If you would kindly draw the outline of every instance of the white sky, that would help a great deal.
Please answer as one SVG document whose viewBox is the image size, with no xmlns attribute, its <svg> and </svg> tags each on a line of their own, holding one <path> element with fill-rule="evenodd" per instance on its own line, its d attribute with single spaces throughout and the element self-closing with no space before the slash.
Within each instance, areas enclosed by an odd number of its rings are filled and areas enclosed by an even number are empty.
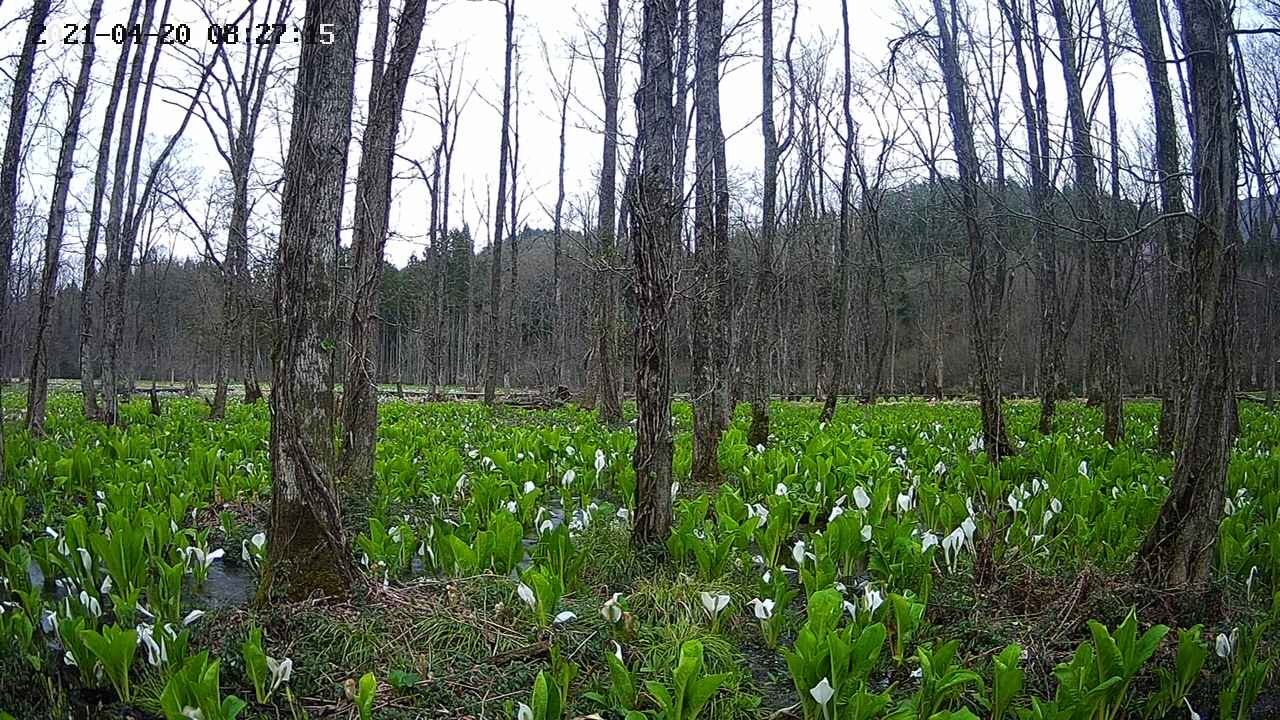
<svg viewBox="0 0 1280 720">
<path fill-rule="evenodd" d="M 480 247 L 487 243 L 488 224 L 483 207 L 496 183 L 503 55 L 503 12 L 501 3 L 483 0 L 439 0 L 429 5 L 427 26 L 408 96 L 398 152 L 429 167 L 438 132 L 430 116 L 428 77 L 436 64 L 432 57 L 464 56 L 462 84 L 476 88 L 464 113 L 455 155 L 453 217 L 462 211 Z M 546 42 L 557 75 L 563 76 L 568 66 L 567 42 L 584 47 L 585 28 L 595 32 L 602 23 L 604 0 L 518 0 L 517 40 L 521 55 L 519 188 L 522 198 L 522 226 L 550 227 L 558 158 L 558 109 L 541 45 Z M 727 155 L 735 191 L 734 210 L 750 215 L 758 190 L 762 150 L 758 119 L 760 110 L 759 27 L 753 19 L 730 45 L 743 53 L 728 61 L 721 89 L 723 124 L 728 140 Z M 574 206 L 593 196 L 600 155 L 599 115 L 602 105 L 595 67 L 580 58 L 574 72 L 575 101 L 570 104 L 566 222 L 580 228 Z M 865 79 L 885 66 L 889 40 L 902 33 L 898 0 L 849 0 L 855 75 Z M 428 211 L 427 192 L 410 164 L 399 160 L 395 185 L 388 256 L 396 265 L 422 250 Z M 100 41 L 92 105 L 84 126 L 72 207 L 87 207 L 100 120 L 118 49 L 108 41 Z M 59 71 L 74 79 L 80 48 L 61 44 L 63 22 L 84 22 L 89 0 L 64 0 L 51 17 L 34 97 L 50 97 L 49 88 Z M 841 74 L 839 0 L 798 0 L 797 48 L 828 43 L 832 47 L 826 71 L 829 82 L 837 82 Z M 27 160 L 28 176 L 23 198 L 43 207 L 65 112 L 60 94 L 54 94 Z M 1129 54 L 1118 73 L 1122 144 L 1134 148 L 1147 123 L 1149 102 L 1138 59 Z M 194 119 L 187 131 L 181 159 L 210 187 L 223 167 L 203 125 Z M 157 88 L 148 125 L 149 141 L 157 148 L 165 143 L 181 118 L 180 97 Z M 287 130 L 273 124 L 269 115 L 262 120 L 255 168 L 265 178 L 277 172 Z M 175 0 L 171 20 L 192 26 L 192 49 L 208 51 L 204 21 L 193 0 Z M 23 27 L 12 21 L 28 3 L 8 2 L 0 12 L 0 24 L 11 52 L 0 64 L 11 74 Z M 775 14 L 776 74 L 781 82 L 786 71 L 781 62 L 793 11 L 792 0 L 777 0 Z M 870 154 L 878 144 L 876 114 L 859 99 L 854 109 Z M 626 64 L 622 84 L 622 131 L 632 133 L 631 95 L 635 86 L 636 67 Z M 1016 100 L 1016 74 L 1009 63 L 1003 121 L 1013 128 L 1021 115 Z M 759 14 L 756 0 L 726 0 L 726 26 Z M 374 21 L 373 2 L 369 0 L 361 19 L 360 58 L 368 59 Z M 102 27 L 127 20 L 128 0 L 106 0 Z M 357 69 L 356 118 L 363 119 L 367 90 L 368 62 Z M 908 99 L 943 123 L 944 103 L 934 96 Z M 1061 106 L 1061 74 L 1055 65 L 1048 70 L 1052 107 Z M 640 0 L 622 0 L 628 28 L 638 25 Z M 927 53 L 919 45 L 908 47 L 905 59 L 933 68 Z M 165 55 L 160 74 L 172 78 L 185 67 L 172 55 Z M 984 23 L 990 9 L 985 0 L 972 0 L 974 24 Z M 173 239 L 175 252 L 186 256 L 197 251 L 190 239 Z M 357 121 L 349 166 L 353 183 L 361 124 Z M 279 90 L 269 102 L 287 111 L 292 97 Z M 928 19 L 927 0 L 902 0 Z M 838 152 L 828 150 L 829 172 L 838 173 Z M 78 231 L 72 227 L 67 255 L 75 256 Z M 292 64 L 297 47 L 285 46 L 279 56 Z M 1105 132 L 1105 108 L 1100 108 L 1095 133 Z M 1009 158 L 1012 175 L 1022 174 L 1021 159 Z M 779 128 L 785 127 L 785 102 L 778 101 Z M 268 224 L 267 203 L 260 206 L 259 223 Z M 1021 130 L 1014 127 L 1013 148 L 1023 144 Z M 1052 18 L 1044 17 L 1041 27 L 1052 36 Z M 227 2 L 232 18 L 244 5 Z M 629 150 L 624 149 L 618 167 L 622 173 Z M 1119 29 L 1130 35 L 1126 13 Z M 31 122 L 41 115 L 38 106 L 31 107 Z M 915 171 L 904 169 L 898 181 L 905 181 Z M 900 166 L 913 164 L 904 151 Z M 602 51 L 594 41 L 590 53 L 597 56 Z M 304 0 L 294 0 L 297 18 Z"/>
</svg>

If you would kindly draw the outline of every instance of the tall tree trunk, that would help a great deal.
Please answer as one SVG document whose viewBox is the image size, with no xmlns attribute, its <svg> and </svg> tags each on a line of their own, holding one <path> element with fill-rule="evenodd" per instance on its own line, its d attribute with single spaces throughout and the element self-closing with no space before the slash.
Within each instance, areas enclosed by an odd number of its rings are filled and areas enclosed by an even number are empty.
<svg viewBox="0 0 1280 720">
<path fill-rule="evenodd" d="M 507 196 L 507 171 L 509 166 L 512 71 L 514 48 L 514 30 L 515 0 L 504 0 L 506 16 L 504 79 L 500 145 L 499 171 L 496 204 L 494 210 L 494 232 L 490 258 L 490 283 L 488 303 L 488 325 L 485 342 L 486 350 L 485 365 L 484 398 L 485 403 L 492 406 L 496 400 L 496 385 L 503 343 L 504 332 L 499 326 L 502 304 L 502 248 Z"/>
<path fill-rule="evenodd" d="M 26 425 L 32 432 L 39 433 L 43 431 L 46 414 L 48 378 L 48 332 L 52 316 L 60 266 L 66 216 L 66 205 L 72 177 L 74 159 L 79 139 L 81 115 L 86 102 L 96 48 L 95 43 L 85 43 L 82 52 L 81 62 L 61 140 L 47 224 L 41 280 L 38 298 L 39 307 L 30 366 L 26 415 Z M 102 0 L 94 0 L 90 7 L 88 27 L 95 28 L 101 16 Z"/>
<path fill-rule="evenodd" d="M 842 98 L 844 125 L 844 158 L 841 177 L 839 223 L 833 297 L 834 332 L 830 333 L 828 345 L 829 353 L 830 378 L 823 409 L 820 416 L 824 423 L 833 419 L 839 393 L 844 384 L 847 330 L 849 309 L 848 295 L 849 277 L 848 279 L 851 192 L 854 132 L 855 128 L 850 105 L 852 88 L 851 45 L 848 14 L 848 0 L 841 0 L 844 71 Z"/>
<path fill-rule="evenodd" d="M 1230 39 L 1236 63 L 1240 102 L 1246 122 L 1247 151 L 1251 161 L 1243 164 L 1246 170 L 1251 166 L 1256 195 L 1248 225 L 1250 236 L 1248 240 L 1258 251 L 1258 263 L 1262 278 L 1258 288 L 1261 304 L 1261 330 L 1258 349 L 1264 366 L 1265 406 L 1270 409 L 1274 405 L 1275 377 L 1274 297 L 1275 287 L 1274 269 L 1275 243 L 1273 235 L 1280 202 L 1268 183 L 1269 167 L 1268 158 L 1260 139 L 1250 84 L 1238 35 L 1232 35 Z"/>
<path fill-rule="evenodd" d="M 1088 265 L 1090 297 L 1090 335 L 1095 354 L 1094 373 L 1090 379 L 1099 390 L 1104 409 L 1104 436 L 1108 443 L 1116 443 L 1123 435 L 1122 379 L 1118 329 L 1117 287 L 1115 251 L 1107 240 L 1107 229 L 1089 121 L 1085 110 L 1074 31 L 1063 0 L 1052 0 L 1053 13 L 1058 31 L 1062 70 L 1067 94 L 1067 106 L 1071 129 L 1076 185 L 1084 201 L 1083 221 L 1086 225 L 1084 234 L 1088 242 Z"/>
<path fill-rule="evenodd" d="M 862 306 L 862 348 L 864 371 L 862 403 L 874 405 L 880 394 L 893 325 L 890 310 L 887 271 L 881 227 L 881 204 L 883 197 L 883 163 L 878 160 L 874 177 L 870 175 L 860 155 L 855 155 L 855 174 L 860 186 L 859 229 L 866 251 L 869 268 L 864 272 Z"/>
<path fill-rule="evenodd" d="M 13 82 L 7 131 L 0 170 L 0 331 L 7 333 L 5 327 L 14 249 L 20 163 L 35 57 L 51 4 L 49 0 L 34 0 Z M 4 456 L 5 448 L 3 415 L 0 411 L 0 486 L 5 483 Z M 0 394 L 3 394 L 4 373 L 0 371 Z M 8 341 L 0 341 L 1 351 Z"/>
<path fill-rule="evenodd" d="M 519 287 L 519 239 L 518 218 L 519 204 L 518 181 L 519 154 L 520 56 L 518 50 L 515 50 L 513 60 L 512 113 L 510 127 L 511 156 L 509 169 L 510 197 L 509 203 L 510 289 L 503 335 L 507 344 L 503 369 L 504 385 L 510 385 L 510 376 L 515 367 L 515 362 L 520 336 L 516 311 L 518 300 L 517 295 Z"/>
<path fill-rule="evenodd" d="M 599 240 L 595 272 L 596 310 L 594 317 L 596 345 L 594 362 L 596 386 L 593 390 L 598 400 L 599 417 L 603 423 L 614 424 L 622 421 L 619 371 L 616 355 L 617 325 L 617 291 L 613 275 L 617 254 L 617 239 L 615 235 L 616 213 L 617 137 L 618 133 L 620 0 L 606 0 L 606 36 L 603 61 L 604 131 L 602 157 L 597 200 L 598 206 L 597 231 Z"/>
<path fill-rule="evenodd" d="M 126 242 L 129 220 L 126 213 L 128 170 L 134 144 L 134 120 L 139 91 L 142 87 L 142 73 L 156 0 L 145 0 L 142 25 L 144 37 L 135 45 L 121 119 L 121 130 L 117 145 L 106 231 L 102 313 L 103 317 L 103 404 L 102 419 L 110 425 L 118 422 L 118 374 L 119 348 L 122 341 L 124 314 L 124 294 L 122 284 L 126 282 L 132 258 L 132 242 Z M 126 244 L 130 247 L 129 257 L 123 257 L 123 249 Z M 139 128 L 138 134 L 140 143 L 143 128 Z"/>
<path fill-rule="evenodd" d="M 268 558 L 259 593 L 260 600 L 276 592 L 291 598 L 347 593 L 354 570 L 340 515 L 335 481 L 333 343 L 336 327 L 336 261 L 354 89 L 355 50 L 360 8 L 359 0 L 307 0 L 304 27 L 315 28 L 324 22 L 334 28 L 332 44 L 305 43 L 301 46 L 281 204 L 282 218 L 273 303 L 278 314 L 273 361 L 271 447 L 273 478 Z"/>
<path fill-rule="evenodd" d="M 632 234 L 636 275 L 635 379 L 638 417 L 633 462 L 636 479 L 636 507 L 633 543 L 660 551 L 672 524 L 671 502 L 672 450 L 669 324 L 670 301 L 673 293 L 671 231 L 676 199 L 672 197 L 674 124 L 672 101 L 673 77 L 673 36 L 679 21 L 675 0 L 644 0 L 639 124 L 640 132 L 641 173 L 637 179 Z"/>
<path fill-rule="evenodd" d="M 695 245 L 694 252 L 698 281 L 694 305 L 692 334 L 694 427 L 691 477 L 695 482 L 716 483 L 721 479 L 718 451 L 724 425 L 720 398 L 727 368 L 719 362 L 721 348 L 728 343 L 727 328 L 720 317 L 721 295 L 727 291 L 721 281 L 727 272 L 720 264 L 725 258 L 716 208 L 718 191 L 716 149 L 723 144 L 719 99 L 719 63 L 723 23 L 723 0 L 699 0 L 696 15 L 695 92 L 696 126 L 695 151 Z M 766 54 L 771 46 L 770 20 L 772 0 L 764 0 Z"/>
<path fill-rule="evenodd" d="M 132 36 L 127 34 L 118 59 L 107 103 L 98 149 L 91 209 L 89 215 L 89 226 L 85 244 L 80 309 L 79 359 L 83 412 L 87 418 L 96 418 L 100 415 L 94 378 L 95 360 L 95 334 L 93 324 L 93 298 L 96 291 L 97 264 L 96 260 L 98 237 L 102 231 L 101 212 L 106 193 L 116 115 L 121 97 L 129 64 L 129 51 Z M 128 27 L 135 26 L 142 0 L 133 0 L 128 21 Z"/>
<path fill-rule="evenodd" d="M 763 181 L 761 230 L 755 257 L 756 266 L 753 281 L 753 316 L 750 321 L 749 360 L 747 399 L 751 407 L 751 424 L 746 437 L 750 447 L 767 446 L 770 426 L 768 357 L 770 320 L 773 288 L 776 281 L 773 266 L 773 251 L 777 221 L 776 213 L 779 151 L 774 115 L 773 38 L 773 0 L 764 0 L 762 19 L 763 39 L 761 68 L 762 88 Z"/>
<path fill-rule="evenodd" d="M 1226 5 L 1216 0 L 1177 0 L 1188 69 L 1194 129 L 1192 155 L 1195 225 L 1188 238 L 1186 258 L 1190 268 L 1188 304 L 1193 322 L 1190 328 L 1177 328 L 1195 339 L 1189 360 L 1188 386 L 1173 475 L 1165 503 L 1138 556 L 1147 574 L 1156 584 L 1167 587 L 1206 584 L 1211 576 L 1235 429 L 1233 419 L 1235 376 L 1233 358 L 1236 335 L 1236 282 L 1240 235 L 1237 192 L 1238 156 L 1234 77 L 1228 39 L 1233 24 Z"/>
<path fill-rule="evenodd" d="M 1028 167 L 1031 180 L 1031 206 L 1035 218 L 1032 229 L 1036 260 L 1035 271 L 1040 314 L 1037 339 L 1037 387 L 1040 398 L 1039 431 L 1046 436 L 1052 432 L 1058 390 L 1056 356 L 1053 347 L 1057 331 L 1059 302 L 1057 284 L 1055 240 L 1049 215 L 1049 187 L 1046 158 L 1042 153 L 1048 128 L 1041 124 L 1033 97 L 1031 78 L 1023 46 L 1023 17 L 1022 0 L 1001 0 L 1001 9 L 1011 36 L 1019 79 L 1019 92 L 1028 152 Z M 1039 87 L 1036 94 L 1042 94 L 1045 88 Z M 1029 12 L 1037 12 L 1034 5 Z"/>
<path fill-rule="evenodd" d="M 363 133 L 355 196 L 355 213 L 352 250 L 351 313 L 347 327 L 347 374 L 343 391 L 341 434 L 340 478 L 356 482 L 372 482 L 377 435 L 377 388 L 373 350 L 377 345 L 377 308 L 380 291 L 390 205 L 395 147 L 408 80 L 423 29 L 427 0 L 406 0 L 401 10 L 390 55 L 371 86 L 369 117 Z M 386 35 L 380 14 L 378 33 Z M 382 66 L 382 58 L 375 58 L 375 62 Z"/>
<path fill-rule="evenodd" d="M 565 186 L 567 117 L 569 101 L 573 92 L 574 52 L 571 48 L 571 56 L 566 81 L 560 100 L 559 149 L 557 183 L 557 196 L 554 209 L 553 232 L 553 373 L 556 385 L 560 387 L 569 387 L 569 379 L 567 353 L 568 335 L 562 285 L 563 210 L 566 194 Z"/>
<path fill-rule="evenodd" d="M 233 335 L 244 391 L 243 404 L 255 404 L 263 395 L 257 378 L 256 333 L 253 323 L 253 307 L 249 269 L 249 181 L 254 156 L 258 122 L 271 75 L 276 44 L 267 44 L 254 58 L 253 64 L 246 62 L 240 85 L 245 91 L 238 97 L 240 116 L 232 160 L 232 172 L 234 193 L 230 226 L 228 232 L 227 265 L 232 316 L 235 320 Z M 290 5 L 290 0 L 281 0 L 277 10 L 276 23 L 283 23 Z"/>
<path fill-rule="evenodd" d="M 994 321 L 992 313 L 993 295 L 1002 291 L 1002 278 L 991 279 L 988 265 L 990 252 L 979 217 L 979 166 L 963 73 L 960 65 L 954 27 L 955 1 L 950 0 L 950 8 L 943 7 L 946 0 L 932 0 L 939 29 L 941 67 L 946 93 L 948 113 L 959 170 L 959 198 L 958 211 L 965 229 L 968 260 L 968 291 L 970 307 L 971 335 L 985 450 L 993 463 L 1013 453 L 1003 415 L 996 336 L 1004 330 Z"/>
</svg>

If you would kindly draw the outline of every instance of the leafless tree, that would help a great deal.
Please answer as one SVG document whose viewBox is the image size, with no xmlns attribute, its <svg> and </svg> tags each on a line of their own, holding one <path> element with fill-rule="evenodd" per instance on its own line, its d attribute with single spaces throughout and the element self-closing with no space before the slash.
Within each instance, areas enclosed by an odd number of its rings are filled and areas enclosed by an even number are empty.
<svg viewBox="0 0 1280 720">
<path fill-rule="evenodd" d="M 494 208 L 494 224 L 493 245 L 490 260 L 490 285 L 488 303 L 488 316 L 489 324 L 486 335 L 486 352 L 484 390 L 484 401 L 492 406 L 496 400 L 496 386 L 504 335 L 499 325 L 502 303 L 502 270 L 501 266 L 503 234 L 508 193 L 508 170 L 510 151 L 511 97 L 514 49 L 514 30 L 515 0 L 503 0 L 506 16 L 506 32 L 504 74 L 499 169 L 496 204 Z"/>
<path fill-rule="evenodd" d="M 631 230 L 635 276 L 636 321 L 635 330 L 635 377 L 637 404 L 636 443 L 633 455 L 636 507 L 632 542 L 642 546 L 660 548 L 669 533 L 671 522 L 672 437 L 669 317 L 672 292 L 672 228 L 677 200 L 672 196 L 673 154 L 675 125 L 672 101 L 674 50 L 674 34 L 680 21 L 675 0 L 643 0 L 642 79 L 638 99 L 640 173 L 637 177 Z"/>
<path fill-rule="evenodd" d="M 353 235 L 350 317 L 347 327 L 347 376 L 343 389 L 340 476 L 352 481 L 372 481 L 377 433 L 377 388 L 373 353 L 377 331 L 376 305 L 381 282 L 388 227 L 395 148 L 408 81 L 423 29 L 427 0 L 406 0 L 400 12 L 390 57 L 375 56 L 369 101 L 368 121 L 364 130 L 355 197 L 355 223 Z M 379 12 L 378 35 L 386 36 L 387 28 Z M 374 47 L 385 52 L 386 40 L 384 36 Z"/>
<path fill-rule="evenodd" d="M 8 125 L 0 168 L 0 326 L 2 328 L 7 312 L 17 210 L 19 167 L 29 103 L 29 92 L 33 77 L 35 56 L 39 45 L 43 28 L 50 11 L 50 0 L 34 0 L 15 72 L 10 103 Z M 4 439 L 3 422 L 0 420 L 0 458 L 4 457 Z M 0 466 L 0 486 L 5 482 L 4 469 Z M 0 393 L 4 382 L 0 379 Z"/>
<path fill-rule="evenodd" d="M 316 29 L 323 23 L 333 27 L 332 44 L 303 43 L 298 67 L 284 181 L 280 238 L 274 281 L 274 304 L 277 313 L 271 400 L 272 499 L 267 561 L 259 596 L 276 593 L 300 599 L 319 593 L 341 595 L 347 592 L 354 570 L 340 515 L 335 480 L 333 355 L 336 324 L 336 262 L 354 89 L 355 49 L 360 9 L 359 0 L 307 0 L 303 27 Z"/>
<path fill-rule="evenodd" d="M 696 139 L 695 212 L 694 259 L 697 277 L 691 334 L 693 370 L 694 442 L 691 477 L 698 482 L 716 483 L 721 477 L 718 455 L 720 439 L 725 427 L 721 407 L 728 371 L 721 351 L 728 343 L 728 317 L 720 311 L 726 306 L 722 296 L 727 291 L 728 193 L 721 194 L 723 165 L 717 161 L 717 153 L 723 151 L 724 141 L 720 119 L 720 65 L 723 25 L 723 2 L 719 0 L 698 0 L 696 20 L 695 85 Z M 766 39 L 770 37 L 772 0 L 765 0 L 764 30 Z"/>
<path fill-rule="evenodd" d="M 1161 513 L 1138 554 L 1148 576 L 1163 587 L 1206 586 L 1211 577 L 1226 486 L 1227 470 L 1236 430 L 1234 414 L 1235 394 L 1236 287 L 1240 247 L 1239 204 L 1237 189 L 1239 149 L 1235 102 L 1235 77 L 1229 42 L 1233 26 L 1227 5 L 1215 0 L 1176 0 L 1188 66 L 1193 133 L 1192 168 L 1195 225 L 1188 237 L 1186 258 L 1190 274 L 1185 303 L 1197 309 L 1189 326 L 1174 329 L 1192 338 L 1186 390 L 1173 477 Z"/>
<path fill-rule="evenodd" d="M 621 379 L 616 357 L 617 326 L 617 292 L 613 272 L 617 263 L 616 198 L 619 86 L 620 7 L 619 0 L 606 0 L 605 42 L 602 69 L 602 86 L 604 98 L 604 133 L 597 205 L 598 213 L 596 229 L 599 239 L 597 254 L 595 334 L 596 340 L 594 364 L 595 384 L 589 391 L 597 398 L 601 422 L 616 423 L 622 420 L 621 397 Z"/>
<path fill-rule="evenodd" d="M 26 426 L 35 433 L 41 432 L 45 423 L 48 380 L 48 330 L 53 312 L 54 298 L 57 287 L 67 212 L 67 200 L 72 180 L 73 165 L 79 139 L 81 118 L 85 108 L 96 50 L 95 43 L 84 43 L 79 71 L 68 106 L 66 123 L 63 130 L 57 162 L 46 231 L 42 273 L 39 292 L 39 310 L 31 358 L 26 413 Z M 102 13 L 102 0 L 94 0 L 89 9 L 88 27 L 96 27 Z"/>
</svg>

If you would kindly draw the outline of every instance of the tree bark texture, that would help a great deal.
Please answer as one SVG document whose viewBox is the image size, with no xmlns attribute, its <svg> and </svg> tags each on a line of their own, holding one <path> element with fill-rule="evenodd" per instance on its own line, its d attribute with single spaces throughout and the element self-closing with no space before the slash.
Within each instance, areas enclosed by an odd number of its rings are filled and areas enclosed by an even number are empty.
<svg viewBox="0 0 1280 720">
<path fill-rule="evenodd" d="M 837 246 L 834 278 L 833 305 L 831 312 L 835 322 L 828 345 L 830 377 L 821 417 L 822 422 L 828 422 L 834 417 L 838 396 L 845 382 L 846 346 L 849 306 L 848 296 L 849 284 L 848 271 L 850 251 L 849 242 L 851 220 L 850 214 L 854 132 L 855 128 L 850 105 L 852 90 L 851 44 L 847 0 L 841 0 L 844 71 L 842 95 L 842 104 L 844 123 L 844 154 L 840 190 L 839 228 L 836 236 Z"/>
<path fill-rule="evenodd" d="M 747 398 L 751 408 L 751 423 L 746 437 L 750 447 L 766 446 L 769 441 L 770 414 L 769 409 L 769 358 L 772 294 L 776 279 L 773 266 L 773 250 L 777 228 L 777 195 L 779 151 L 774 115 L 773 34 L 773 0 L 764 0 L 762 17 L 763 35 L 761 68 L 762 88 L 763 180 L 761 227 L 755 260 L 756 264 L 753 280 L 753 317 L 751 321 L 751 336 L 748 344 L 750 368 L 745 376 L 749 379 Z"/>
<path fill-rule="evenodd" d="M 642 77 L 639 112 L 641 167 L 637 180 L 631 232 L 636 276 L 635 376 L 637 404 L 636 443 L 632 458 L 636 479 L 636 507 L 633 543 L 661 549 L 671 527 L 671 501 L 672 455 L 670 346 L 668 334 L 672 284 L 671 224 L 675 216 L 676 199 L 672 197 L 674 126 L 672 99 L 673 81 L 673 37 L 679 21 L 675 0 L 644 0 L 642 31 Z"/>
<path fill-rule="evenodd" d="M 719 63 L 723 18 L 723 0 L 699 0 L 696 14 L 695 89 L 696 130 L 695 147 L 695 237 L 694 258 L 697 276 L 693 314 L 692 344 L 693 366 L 693 453 L 691 477 L 695 482 L 718 483 L 721 477 L 718 453 L 720 438 L 724 428 L 720 398 L 723 394 L 727 368 L 719 361 L 722 356 L 718 350 L 728 344 L 727 324 L 720 315 L 727 273 L 725 240 L 728 232 L 722 232 L 716 151 L 724 142 L 721 129 L 719 94 Z M 766 19 L 771 10 L 771 0 L 765 0 Z M 768 24 L 766 20 L 766 48 L 769 43 Z"/>
<path fill-rule="evenodd" d="M 118 423 L 118 371 L 119 349 L 123 332 L 123 287 L 133 255 L 123 257 L 125 242 L 128 220 L 125 210 L 129 162 L 134 154 L 131 149 L 134 132 L 134 121 L 139 92 L 142 88 L 142 72 L 151 28 L 156 0 L 145 0 L 142 24 L 144 34 L 141 41 L 134 45 L 122 115 L 114 165 L 105 238 L 104 278 L 102 299 L 103 335 L 103 398 L 102 419 L 109 424 Z"/>
<path fill-rule="evenodd" d="M 1185 302 L 1191 327 L 1175 329 L 1193 338 L 1192 352 L 1187 359 L 1189 384 L 1184 406 L 1179 413 L 1181 427 L 1170 491 L 1156 523 L 1146 538 L 1138 558 L 1153 582 L 1163 587 L 1201 586 L 1211 579 L 1231 451 L 1235 432 L 1234 413 L 1237 268 L 1241 238 L 1238 217 L 1238 129 L 1236 119 L 1234 74 L 1228 42 L 1233 23 L 1225 5 L 1217 0 L 1178 0 L 1187 63 L 1193 118 L 1192 172 L 1195 224 L 1187 239 L 1186 257 L 1190 275 Z"/>
<path fill-rule="evenodd" d="M 129 64 L 129 50 L 132 37 L 127 35 L 118 58 L 108 99 L 99 143 L 88 231 L 85 244 L 80 313 L 81 317 L 79 353 L 83 410 L 86 418 L 98 418 L 100 414 L 95 383 L 95 340 L 93 298 L 99 289 L 95 284 L 97 273 L 96 255 L 99 236 L 102 232 L 101 211 L 109 182 L 108 176 L 116 117 Z M 136 23 L 142 0 L 133 0 L 129 16 L 129 27 Z"/>
<path fill-rule="evenodd" d="M 297 599 L 319 594 L 340 595 L 347 592 L 354 568 L 340 516 L 335 480 L 333 355 L 336 349 L 336 261 L 354 87 L 355 50 L 360 8 L 359 0 L 307 0 L 304 27 L 313 28 L 325 22 L 334 26 L 334 44 L 303 43 L 297 76 L 282 199 L 282 221 L 273 301 L 277 312 L 271 405 L 272 504 L 267 563 L 259 593 L 261 599 L 274 592 Z"/>
<path fill-rule="evenodd" d="M 377 304 L 381 286 L 391 195 L 395 147 L 408 81 L 423 29 L 427 0 L 407 0 L 401 10 L 391 53 L 371 90 L 369 118 L 364 131 L 355 196 L 355 221 L 353 234 L 350 318 L 347 324 L 347 376 L 343 386 L 340 476 L 351 481 L 372 481 L 377 435 L 377 383 L 374 351 L 377 346 Z"/>
</svg>

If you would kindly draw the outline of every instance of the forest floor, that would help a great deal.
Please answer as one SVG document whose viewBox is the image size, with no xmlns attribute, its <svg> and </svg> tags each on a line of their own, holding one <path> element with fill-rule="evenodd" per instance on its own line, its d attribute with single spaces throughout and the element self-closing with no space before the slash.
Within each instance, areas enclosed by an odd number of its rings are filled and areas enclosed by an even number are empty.
<svg viewBox="0 0 1280 720">
<path fill-rule="evenodd" d="M 362 580 L 347 598 L 257 604 L 260 533 L 268 531 L 270 484 L 266 404 L 231 406 L 228 420 L 209 424 L 205 402 L 165 397 L 161 416 L 150 415 L 145 395 L 125 406 L 125 428 L 103 428 L 80 419 L 76 395 L 54 395 L 47 437 L 7 433 L 10 489 L 0 490 L 6 612 L 0 615 L 0 708 L 19 718 L 183 718 L 182 707 L 168 707 L 185 668 L 218 660 L 214 695 L 244 698 L 243 718 L 356 718 L 364 706 L 373 718 L 508 718 L 534 699 L 535 684 L 568 701 L 562 717 L 660 717 L 662 695 L 686 690 L 691 652 L 699 645 L 704 666 L 692 675 L 717 680 L 702 718 L 824 717 L 811 691 L 839 663 L 813 656 L 812 635 L 822 648 L 883 633 L 864 667 L 849 670 L 831 702 L 834 717 L 852 717 L 854 702 L 884 703 L 869 718 L 1057 717 L 1081 717 L 1082 697 L 1107 679 L 1083 669 L 1098 648 L 1119 647 L 1132 666 L 1104 697 L 1114 716 L 1278 718 L 1274 589 L 1280 572 L 1280 415 L 1244 404 L 1211 592 L 1192 604 L 1133 579 L 1135 551 L 1159 510 L 1173 461 L 1154 447 L 1155 404 L 1130 404 L 1127 441 L 1112 449 L 1100 440 L 1098 413 L 1075 403 L 1062 406 L 1056 434 L 1040 438 L 1032 404 L 1010 403 L 1009 420 L 1020 453 L 993 468 L 977 446 L 978 415 L 968 403 L 899 402 L 870 407 L 843 404 L 833 423 L 819 424 L 816 404 L 776 403 L 769 449 L 746 446 L 747 413 L 740 411 L 719 448 L 724 482 L 714 487 L 691 484 L 690 411 L 676 406 L 675 526 L 662 558 L 631 545 L 629 511 L 634 508 L 630 428 L 604 427 L 582 409 L 531 411 L 471 404 L 383 402 L 375 479 L 342 488 L 344 518 Z M 148 627 L 168 657 L 156 658 L 143 642 L 125 668 L 133 687 L 121 693 L 105 660 L 75 640 L 88 629 Z M 273 691 L 254 657 L 252 631 L 272 661 L 291 660 L 293 673 Z M 111 553 L 130 527 L 140 533 L 136 575 L 122 571 Z M 1131 611 L 1140 637 L 1160 623 L 1170 627 L 1142 658 L 1124 639 Z M 978 584 L 973 568 L 980 547 L 994 565 L 993 581 Z M 174 567 L 183 567 L 177 593 L 162 580 Z M 1012 687 L 1007 666 L 1012 655 L 1020 682 Z M 6 394 L 2 406 L 13 411 L 23 399 Z M 765 613 L 756 599 L 778 601 Z M 130 612 L 126 587 L 138 595 Z"/>
</svg>

